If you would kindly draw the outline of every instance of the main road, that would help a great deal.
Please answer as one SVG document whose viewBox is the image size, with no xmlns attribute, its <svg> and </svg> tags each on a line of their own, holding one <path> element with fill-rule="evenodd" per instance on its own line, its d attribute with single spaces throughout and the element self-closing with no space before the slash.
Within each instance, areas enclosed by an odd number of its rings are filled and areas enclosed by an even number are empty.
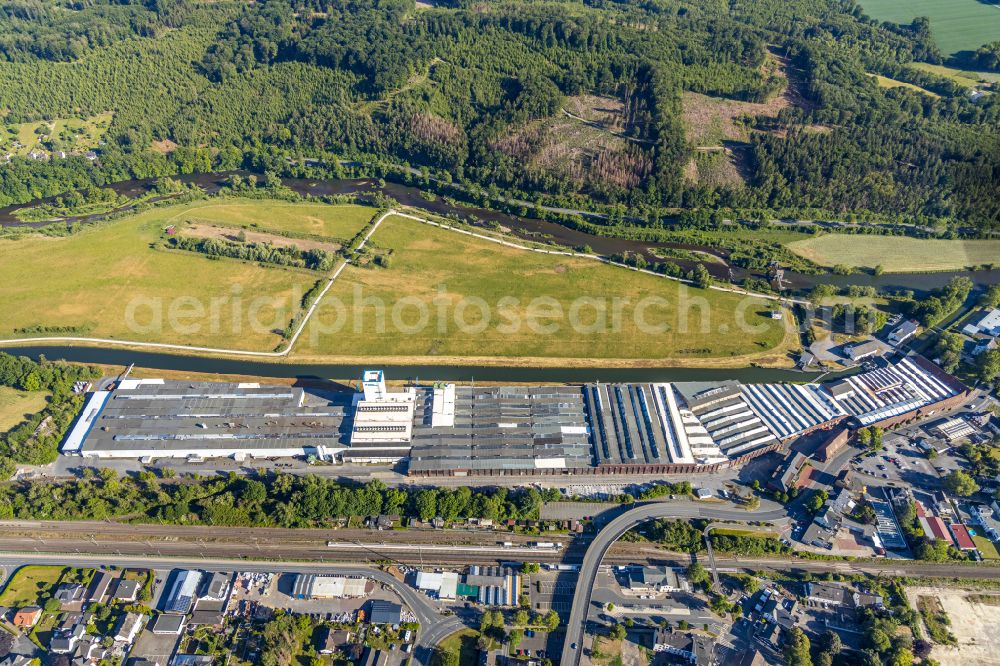
<svg viewBox="0 0 1000 666">
<path fill-rule="evenodd" d="M 588 548 L 581 565 L 562 653 L 561 666 L 578 666 L 582 650 L 582 644 L 598 570 L 608 549 L 627 531 L 648 521 L 659 519 L 707 519 L 715 521 L 766 521 L 775 522 L 787 520 L 785 508 L 761 508 L 755 511 L 750 511 L 707 504 L 654 502 L 637 506 L 610 521 L 596 536 Z"/>
</svg>

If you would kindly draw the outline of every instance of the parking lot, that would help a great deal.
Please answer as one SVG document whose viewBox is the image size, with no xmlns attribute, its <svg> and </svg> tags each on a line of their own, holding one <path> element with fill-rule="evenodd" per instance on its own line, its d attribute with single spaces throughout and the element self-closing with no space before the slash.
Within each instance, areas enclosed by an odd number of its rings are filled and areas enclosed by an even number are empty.
<svg viewBox="0 0 1000 666">
<path fill-rule="evenodd" d="M 941 486 L 940 472 L 936 468 L 945 456 L 940 456 L 932 462 L 914 444 L 904 437 L 896 435 L 885 435 L 885 446 L 882 451 L 858 455 L 850 461 L 851 469 L 857 474 L 874 479 L 880 479 L 883 485 L 898 485 L 905 484 L 927 488 L 936 488 Z"/>
</svg>

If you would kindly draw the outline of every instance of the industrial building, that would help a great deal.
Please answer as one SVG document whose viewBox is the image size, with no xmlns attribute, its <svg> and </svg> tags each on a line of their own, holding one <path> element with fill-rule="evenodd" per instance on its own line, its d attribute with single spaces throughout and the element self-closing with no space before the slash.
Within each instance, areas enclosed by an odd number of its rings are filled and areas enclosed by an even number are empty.
<svg viewBox="0 0 1000 666">
<path fill-rule="evenodd" d="M 459 387 L 452 389 L 453 397 L 442 395 L 453 410 L 450 427 L 421 426 L 415 429 L 409 459 L 410 474 L 428 476 L 460 474 L 559 473 L 565 470 L 586 470 L 592 465 L 592 448 L 580 387 L 517 387 Z M 434 406 L 429 409 L 433 419 Z"/>
<path fill-rule="evenodd" d="M 199 571 L 191 570 L 183 570 L 178 573 L 166 596 L 163 608 L 166 613 L 178 613 L 183 615 L 189 612 L 197 596 L 197 591 L 204 575 Z"/>
<path fill-rule="evenodd" d="M 913 355 L 896 363 L 824 384 L 705 382 L 657 383 L 594 383 L 581 386 L 410 386 L 403 390 L 388 390 L 382 371 L 365 371 L 357 393 L 294 386 L 127 379 L 108 390 L 92 393 L 62 447 L 63 454 L 102 458 L 188 458 L 231 457 L 237 460 L 302 456 L 331 461 L 383 464 L 407 461 L 409 475 L 426 477 L 449 476 L 657 474 L 712 472 L 779 449 L 802 436 L 823 428 L 839 434 L 827 454 L 832 455 L 855 428 L 877 425 L 882 427 L 949 409 L 963 400 L 969 389 L 924 359 Z"/>
<path fill-rule="evenodd" d="M 349 598 L 361 598 L 369 595 L 374 591 L 375 583 L 370 579 L 359 576 L 347 576 L 308 574 L 297 574 L 293 584 L 292 597 L 300 599 Z"/>
<path fill-rule="evenodd" d="M 350 412 L 352 397 L 348 395 L 326 397 L 307 393 L 302 387 L 266 386 L 254 383 L 226 383 L 171 381 L 159 379 L 125 379 L 113 390 L 94 393 L 84 408 L 83 415 L 62 446 L 62 453 L 99 458 L 190 458 L 233 457 L 239 459 L 314 455 L 319 458 L 329 458 L 343 447 L 345 422 Z"/>
</svg>

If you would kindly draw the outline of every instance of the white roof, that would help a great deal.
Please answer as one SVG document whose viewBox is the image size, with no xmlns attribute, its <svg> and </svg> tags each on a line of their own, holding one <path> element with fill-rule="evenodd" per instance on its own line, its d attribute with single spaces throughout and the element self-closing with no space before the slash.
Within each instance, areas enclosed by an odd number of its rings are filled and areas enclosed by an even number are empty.
<svg viewBox="0 0 1000 666">
<path fill-rule="evenodd" d="M 425 572 L 419 571 L 416 576 L 416 587 L 423 590 L 438 591 L 440 590 L 443 582 L 443 573 Z"/>
<path fill-rule="evenodd" d="M 106 391 L 99 391 L 92 394 L 85 405 L 78 420 L 66 438 L 61 449 L 63 454 L 79 453 L 86 438 L 104 407 L 112 392 Z"/>
<path fill-rule="evenodd" d="M 455 384 L 450 383 L 433 389 L 431 427 L 450 427 L 454 426 L 455 414 L 455 399 L 456 389 Z"/>
<path fill-rule="evenodd" d="M 320 575 L 313 578 L 309 596 L 318 597 L 336 598 L 347 597 L 364 597 L 367 579 L 361 578 L 338 576 L 326 576 Z"/>
</svg>

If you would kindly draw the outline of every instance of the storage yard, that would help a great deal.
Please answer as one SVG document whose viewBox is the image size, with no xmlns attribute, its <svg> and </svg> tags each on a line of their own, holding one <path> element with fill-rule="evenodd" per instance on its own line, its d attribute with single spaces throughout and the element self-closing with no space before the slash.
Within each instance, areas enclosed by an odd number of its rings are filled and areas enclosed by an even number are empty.
<svg viewBox="0 0 1000 666">
<path fill-rule="evenodd" d="M 61 452 L 90 458 L 189 459 L 228 457 L 240 460 L 297 456 L 333 463 L 406 463 L 411 476 L 638 474 L 707 472 L 738 465 L 816 430 L 897 423 L 953 407 L 967 395 L 967 388 L 918 356 L 909 357 L 887 366 L 824 384 L 656 383 L 537 387 L 518 386 L 476 387 L 442 384 L 389 391 L 381 371 L 365 371 L 359 392 L 256 384 L 124 379 L 110 389 L 91 393 Z"/>
</svg>

